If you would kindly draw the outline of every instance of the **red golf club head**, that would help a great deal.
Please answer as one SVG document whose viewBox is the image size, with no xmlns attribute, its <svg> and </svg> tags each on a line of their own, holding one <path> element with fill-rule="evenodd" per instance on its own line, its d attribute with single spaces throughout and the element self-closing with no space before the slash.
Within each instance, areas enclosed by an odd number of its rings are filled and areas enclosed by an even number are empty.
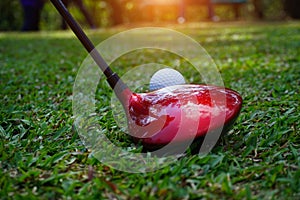
<svg viewBox="0 0 300 200">
<path fill-rule="evenodd" d="M 202 85 L 177 85 L 164 88 L 148 93 L 133 93 L 122 81 L 115 72 L 113 72 L 92 43 L 74 19 L 60 0 L 50 0 L 63 17 L 104 74 L 108 82 L 123 106 L 127 116 L 128 126 L 129 132 L 136 142 L 141 142 L 146 148 L 153 149 L 172 143 L 180 143 L 193 140 L 218 130 L 226 130 L 236 119 L 241 109 L 242 103 L 242 98 L 238 93 L 232 90 L 221 87 Z"/>
<path fill-rule="evenodd" d="M 126 108 L 129 132 L 136 142 L 141 142 L 143 146 L 149 149 L 154 149 L 165 145 L 171 142 L 174 144 L 193 140 L 217 130 L 221 129 L 225 130 L 232 125 L 239 114 L 242 106 L 242 97 L 236 92 L 229 89 L 215 86 L 199 85 L 176 85 L 158 90 L 148 93 L 142 93 L 138 94 L 129 92 L 127 93 L 128 103 L 123 104 Z"/>
</svg>

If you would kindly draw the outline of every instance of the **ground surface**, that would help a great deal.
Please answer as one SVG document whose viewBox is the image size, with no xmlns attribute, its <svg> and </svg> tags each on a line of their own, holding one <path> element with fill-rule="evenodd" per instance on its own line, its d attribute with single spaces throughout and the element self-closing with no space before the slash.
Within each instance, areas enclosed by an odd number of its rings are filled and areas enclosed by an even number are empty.
<svg viewBox="0 0 300 200">
<path fill-rule="evenodd" d="M 299 107 L 300 97 L 299 93 L 300 77 L 300 22 L 287 22 L 289 23 L 228 24 L 192 24 L 174 28 L 194 38 L 204 46 L 216 62 L 221 72 L 225 85 L 240 92 L 244 99 L 243 109 L 233 128 L 207 156 L 187 156 L 168 166 L 155 172 L 142 174 L 132 174 L 118 171 L 102 164 L 90 155 L 73 127 L 72 108 L 72 89 L 77 72 L 86 52 L 71 32 L 55 32 L 27 34 L 11 33 L 0 33 L 0 86 L 1 96 L 0 119 L 0 199 L 99 199 L 103 198 L 140 199 L 221 199 L 300 199 L 300 116 Z M 102 99 L 97 104 L 103 117 L 101 123 L 106 124 L 111 135 L 119 135 L 119 129 L 115 125 L 109 108 L 104 103 L 110 94 L 110 90 L 102 89 Z M 100 42 L 110 35 L 124 29 L 119 29 L 88 32 L 94 42 Z M 133 60 L 121 60 L 122 67 L 116 69 L 119 73 L 129 70 Z M 161 59 L 167 64 L 172 62 L 172 58 L 166 55 Z M 187 71 L 184 75 L 193 77 Z"/>
</svg>

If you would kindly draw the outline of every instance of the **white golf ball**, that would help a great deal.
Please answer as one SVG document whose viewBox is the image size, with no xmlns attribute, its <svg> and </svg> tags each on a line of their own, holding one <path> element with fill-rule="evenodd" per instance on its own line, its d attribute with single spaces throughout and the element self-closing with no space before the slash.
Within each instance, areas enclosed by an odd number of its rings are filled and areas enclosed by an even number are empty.
<svg viewBox="0 0 300 200">
<path fill-rule="evenodd" d="M 150 81 L 150 85 L 149 87 L 150 91 L 156 90 L 169 86 L 184 84 L 185 84 L 185 80 L 181 73 L 173 69 L 169 68 L 165 68 L 160 70 L 159 70 L 151 77 Z"/>
</svg>

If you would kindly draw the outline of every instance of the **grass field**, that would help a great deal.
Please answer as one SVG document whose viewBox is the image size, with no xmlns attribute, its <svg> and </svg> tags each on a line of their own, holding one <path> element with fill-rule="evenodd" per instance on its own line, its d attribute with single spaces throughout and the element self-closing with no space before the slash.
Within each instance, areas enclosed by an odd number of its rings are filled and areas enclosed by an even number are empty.
<svg viewBox="0 0 300 200">
<path fill-rule="evenodd" d="M 299 93 L 300 77 L 300 23 L 296 22 L 282 23 L 214 24 L 201 25 L 197 24 L 173 27 L 195 39 L 202 44 L 217 63 L 226 87 L 239 91 L 244 99 L 242 111 L 231 131 L 223 137 L 221 143 L 214 148 L 212 152 L 205 156 L 192 155 L 184 157 L 169 166 L 155 172 L 134 174 L 122 172 L 104 165 L 91 156 L 73 127 L 72 108 L 72 89 L 80 64 L 87 54 L 78 41 L 71 32 L 45 32 L 28 34 L 12 33 L 0 33 L 0 87 L 1 95 L 0 128 L 0 199 L 202 199 L 300 199 L 300 97 Z M 92 39 L 96 43 L 123 29 L 122 28 L 88 32 Z M 113 124 L 113 118 L 109 108 L 105 107 L 100 111 L 105 114 L 104 123 L 108 125 Z M 115 68 L 119 73 L 129 69 L 135 60 L 123 60 L 121 68 Z M 111 135 L 118 135 L 118 128 L 110 128 Z M 164 55 L 163 60 L 167 64 L 172 58 Z M 110 90 L 103 90 L 104 94 L 110 95 Z"/>
</svg>

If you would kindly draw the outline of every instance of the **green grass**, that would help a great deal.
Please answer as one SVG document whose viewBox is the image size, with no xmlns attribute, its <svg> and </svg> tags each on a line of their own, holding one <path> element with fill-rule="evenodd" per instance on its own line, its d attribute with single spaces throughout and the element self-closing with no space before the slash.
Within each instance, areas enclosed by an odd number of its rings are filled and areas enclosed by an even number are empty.
<svg viewBox="0 0 300 200">
<path fill-rule="evenodd" d="M 176 28 L 197 40 L 204 46 L 216 62 L 220 70 L 226 86 L 240 92 L 244 100 L 242 111 L 235 125 L 208 156 L 188 156 L 158 171 L 144 174 L 132 174 L 118 171 L 102 164 L 90 155 L 73 127 L 72 108 L 72 89 L 79 66 L 87 54 L 78 41 L 71 32 L 55 32 L 30 34 L 0 33 L 0 87 L 1 95 L 0 128 L 0 199 L 105 199 L 109 198 L 132 199 L 300 199 L 300 116 L 299 107 L 300 97 L 299 93 L 300 77 L 300 22 L 287 23 L 241 24 L 237 25 L 225 24 L 215 24 L 208 27 L 185 25 Z M 98 101 L 99 110 L 106 115 L 101 120 L 114 135 L 119 136 L 118 128 L 113 127 L 114 121 L 108 107 Z M 89 32 L 94 42 L 101 41 L 117 30 Z M 125 72 L 136 61 L 132 60 L 121 60 L 122 67 L 115 69 L 119 72 Z M 103 89 L 103 102 L 110 93 L 110 89 Z M 164 56 L 165 63 L 171 62 L 171 57 Z"/>
</svg>

